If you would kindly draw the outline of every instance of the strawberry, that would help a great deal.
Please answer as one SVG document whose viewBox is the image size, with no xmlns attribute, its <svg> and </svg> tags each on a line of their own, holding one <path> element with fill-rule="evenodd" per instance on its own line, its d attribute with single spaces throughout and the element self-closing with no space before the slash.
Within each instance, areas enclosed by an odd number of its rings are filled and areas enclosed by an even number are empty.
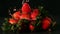
<svg viewBox="0 0 60 34">
<path fill-rule="evenodd" d="M 37 17 L 39 13 L 38 14 L 39 10 L 38 9 L 34 9 L 32 13 L 31 12 L 31 16 L 32 20 L 36 20 L 36 16 Z"/>
<path fill-rule="evenodd" d="M 31 9 L 28 3 L 24 3 L 21 10 L 22 10 L 22 13 L 28 13 L 32 10 Z"/>
<path fill-rule="evenodd" d="M 51 18 L 46 17 L 46 18 L 43 19 L 42 24 L 42 28 L 45 30 L 50 26 L 51 22 Z"/>
<path fill-rule="evenodd" d="M 18 21 L 14 19 L 10 18 L 9 21 L 10 24 L 16 24 Z"/>
<path fill-rule="evenodd" d="M 30 30 L 33 31 L 35 27 L 34 26 L 30 24 L 29 27 Z"/>
<path fill-rule="evenodd" d="M 19 20 L 20 19 L 20 15 L 21 15 L 20 11 L 18 11 L 13 14 L 13 18 Z"/>
<path fill-rule="evenodd" d="M 28 14 L 21 14 L 20 19 L 25 19 L 30 20 L 30 15 Z"/>
</svg>

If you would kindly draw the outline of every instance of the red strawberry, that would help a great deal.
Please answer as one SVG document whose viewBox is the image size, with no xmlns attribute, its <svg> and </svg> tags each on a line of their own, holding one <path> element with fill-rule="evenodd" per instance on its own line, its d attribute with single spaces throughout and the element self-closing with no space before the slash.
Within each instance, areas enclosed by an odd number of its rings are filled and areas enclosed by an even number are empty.
<svg viewBox="0 0 60 34">
<path fill-rule="evenodd" d="M 13 15 L 13 18 L 19 20 L 20 18 L 20 14 L 21 14 L 19 10 L 17 13 L 16 11 Z"/>
<path fill-rule="evenodd" d="M 42 28 L 45 30 L 50 26 L 51 22 L 51 18 L 46 17 L 46 18 L 43 19 L 42 24 Z"/>
<path fill-rule="evenodd" d="M 38 17 L 39 11 L 38 9 L 34 9 L 32 13 L 31 12 L 31 16 L 32 20 L 36 20 L 37 15 Z"/>
<path fill-rule="evenodd" d="M 32 10 L 31 9 L 28 3 L 24 3 L 22 7 L 22 13 L 28 13 Z"/>
<path fill-rule="evenodd" d="M 25 19 L 30 20 L 30 15 L 28 14 L 21 14 L 20 19 Z"/>
<path fill-rule="evenodd" d="M 14 19 L 10 18 L 9 21 L 10 24 L 16 24 L 18 21 Z"/>
<path fill-rule="evenodd" d="M 33 31 L 35 27 L 34 26 L 30 24 L 29 27 L 30 30 Z"/>
</svg>

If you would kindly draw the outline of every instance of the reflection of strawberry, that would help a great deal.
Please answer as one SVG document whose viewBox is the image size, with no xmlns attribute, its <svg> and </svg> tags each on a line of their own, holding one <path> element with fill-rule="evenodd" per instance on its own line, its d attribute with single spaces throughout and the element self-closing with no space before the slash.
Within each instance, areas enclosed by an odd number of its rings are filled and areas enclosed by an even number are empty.
<svg viewBox="0 0 60 34">
<path fill-rule="evenodd" d="M 51 18 L 46 17 L 46 18 L 43 19 L 42 24 L 42 28 L 45 30 L 50 26 L 51 22 Z"/>
<path fill-rule="evenodd" d="M 37 17 L 39 13 L 38 14 L 39 10 L 38 9 L 34 9 L 32 13 L 31 12 L 31 16 L 32 20 L 36 20 L 36 16 Z"/>
<path fill-rule="evenodd" d="M 30 15 L 28 14 L 21 14 L 20 19 L 25 19 L 30 20 Z"/>
<path fill-rule="evenodd" d="M 32 10 L 31 9 L 28 3 L 24 3 L 22 7 L 22 13 L 28 13 Z"/>
<path fill-rule="evenodd" d="M 9 21 L 10 24 L 16 24 L 17 22 L 17 20 L 10 18 Z"/>
<path fill-rule="evenodd" d="M 30 30 L 33 31 L 35 27 L 34 26 L 30 24 L 29 27 Z"/>
<path fill-rule="evenodd" d="M 13 18 L 19 20 L 20 18 L 20 11 L 17 11 L 19 12 L 15 12 L 13 15 Z"/>
</svg>

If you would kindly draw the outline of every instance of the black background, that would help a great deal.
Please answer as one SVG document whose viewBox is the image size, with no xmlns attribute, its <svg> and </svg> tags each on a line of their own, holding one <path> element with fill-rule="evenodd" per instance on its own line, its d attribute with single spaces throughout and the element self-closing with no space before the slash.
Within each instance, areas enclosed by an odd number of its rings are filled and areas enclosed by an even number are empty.
<svg viewBox="0 0 60 34">
<path fill-rule="evenodd" d="M 42 4 L 45 8 L 46 9 L 48 10 L 51 15 L 55 16 L 55 17 L 57 24 L 57 31 L 60 31 L 60 27 L 59 29 L 60 23 L 60 8 L 59 1 L 57 0 L 30 0 L 30 2 L 29 2 L 31 6 L 31 7 L 38 6 L 42 3 Z M 21 2 L 22 4 L 22 0 L 0 0 L 0 17 L 7 17 L 8 15 L 8 10 L 11 6 L 12 7 L 16 6 L 18 8 L 22 6 Z"/>
</svg>

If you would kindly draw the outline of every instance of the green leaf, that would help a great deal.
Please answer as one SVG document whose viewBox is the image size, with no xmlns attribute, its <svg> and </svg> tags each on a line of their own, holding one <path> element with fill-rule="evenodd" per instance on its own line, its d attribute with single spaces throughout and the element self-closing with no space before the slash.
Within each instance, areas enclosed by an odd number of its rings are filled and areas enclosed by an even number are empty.
<svg viewBox="0 0 60 34">
<path fill-rule="evenodd" d="M 29 23 L 29 21 L 25 19 L 22 19 L 21 22 L 24 23 Z"/>
<path fill-rule="evenodd" d="M 6 31 L 5 28 L 6 27 L 1 27 L 3 31 Z"/>
<path fill-rule="evenodd" d="M 19 27 L 18 23 L 16 26 L 17 27 Z"/>
<path fill-rule="evenodd" d="M 54 22 L 52 22 L 52 27 L 56 26 L 56 21 Z"/>
<path fill-rule="evenodd" d="M 1 24 L 4 26 L 7 24 L 5 23 Z"/>
<path fill-rule="evenodd" d="M 3 19 L 6 20 L 8 20 L 8 18 Z"/>
<path fill-rule="evenodd" d="M 1 27 L 3 31 L 7 31 L 10 30 L 10 26 L 8 25 L 5 25 L 1 26 Z"/>
<path fill-rule="evenodd" d="M 16 25 L 18 27 L 22 25 L 22 23 L 20 19 Z"/>
<path fill-rule="evenodd" d="M 40 20 L 37 24 L 37 27 L 41 22 Z"/>
<path fill-rule="evenodd" d="M 20 30 L 21 30 L 21 27 L 17 28 Z"/>
<path fill-rule="evenodd" d="M 14 30 L 14 25 L 12 25 L 11 28 L 11 30 Z"/>
<path fill-rule="evenodd" d="M 7 25 L 6 28 L 8 30 L 10 30 L 11 26 Z"/>
<path fill-rule="evenodd" d="M 38 6 L 38 8 L 41 12 L 43 8 L 43 6 Z"/>
</svg>

